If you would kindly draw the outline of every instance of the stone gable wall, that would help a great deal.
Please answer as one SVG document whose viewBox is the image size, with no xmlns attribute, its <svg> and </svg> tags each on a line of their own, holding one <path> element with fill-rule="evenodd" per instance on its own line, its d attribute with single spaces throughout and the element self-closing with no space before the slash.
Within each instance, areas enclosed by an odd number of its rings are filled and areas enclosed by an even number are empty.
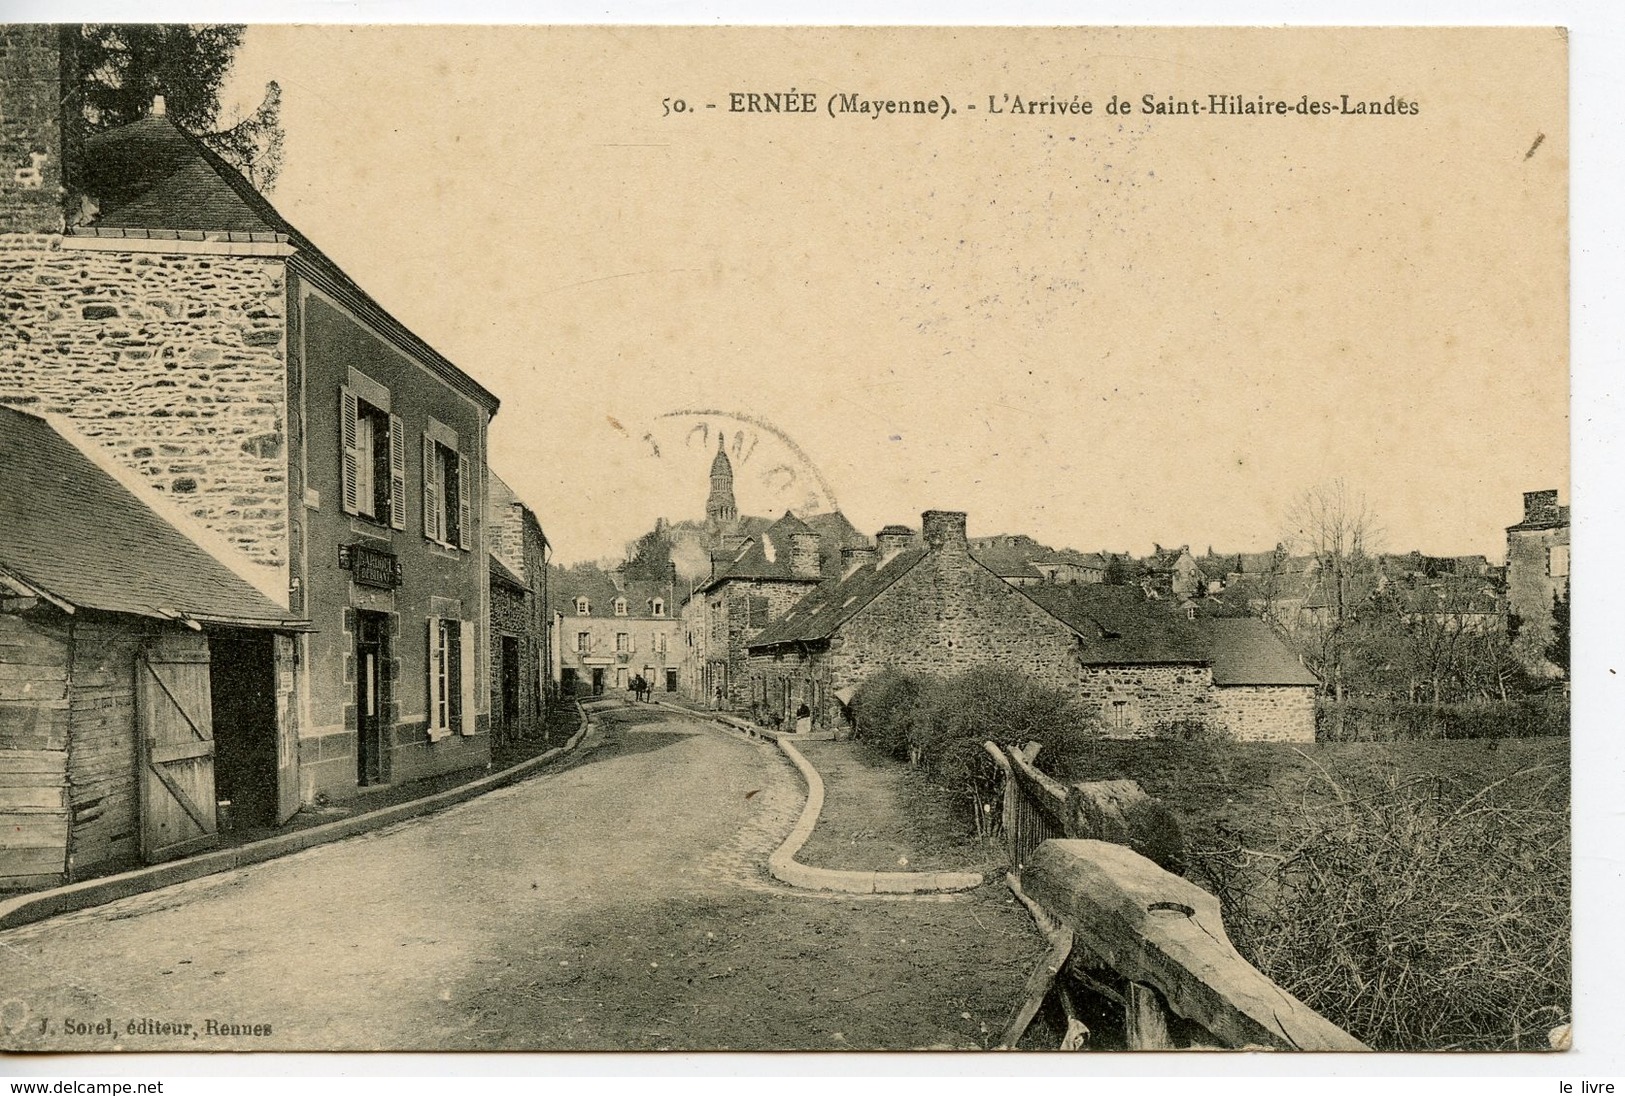
<svg viewBox="0 0 1625 1096">
<path fill-rule="evenodd" d="M 34 412 L 60 415 L 206 526 L 239 547 L 254 562 L 272 568 L 286 567 L 289 519 L 286 442 L 285 288 L 282 262 L 273 258 L 65 250 L 61 237 L 3 236 L 0 240 L 0 297 L 6 321 L 0 327 L 0 401 Z"/>
<path fill-rule="evenodd" d="M 1213 689 L 1221 723 L 1236 740 L 1311 743 L 1315 741 L 1315 688 L 1311 686 L 1224 686 Z"/>
</svg>

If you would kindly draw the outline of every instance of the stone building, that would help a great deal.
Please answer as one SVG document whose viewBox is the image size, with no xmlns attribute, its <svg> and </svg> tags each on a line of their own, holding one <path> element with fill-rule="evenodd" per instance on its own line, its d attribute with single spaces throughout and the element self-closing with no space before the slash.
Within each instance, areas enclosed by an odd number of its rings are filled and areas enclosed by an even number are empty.
<svg viewBox="0 0 1625 1096">
<path fill-rule="evenodd" d="M 641 676 L 656 693 L 678 693 L 682 648 L 682 623 L 676 607 L 677 589 L 673 581 L 627 580 L 621 572 L 606 572 L 592 565 L 556 569 L 550 582 L 552 603 L 552 656 L 558 690 L 566 696 L 626 693 L 635 677 Z"/>
<path fill-rule="evenodd" d="M 856 688 L 882 668 L 945 675 L 989 664 L 1012 667 L 1048 684 L 1075 691 L 1098 711 L 1105 733 L 1126 737 L 1223 727 L 1240 737 L 1313 738 L 1313 678 L 1301 669 L 1279 682 L 1281 658 L 1291 659 L 1273 634 L 1204 632 L 1159 601 L 1150 601 L 1138 589 L 1093 583 L 1012 585 L 970 552 L 964 513 L 927 511 L 919 538 L 897 525 L 880 532 L 876 549 L 848 549 L 843 573 L 817 587 L 749 639 L 745 704 L 771 720 L 782 721 L 806 704 L 817 727 L 837 726 Z M 1242 643 L 1273 652 L 1271 661 L 1237 650 Z M 1215 682 L 1215 665 L 1226 666 L 1222 687 Z M 1309 684 L 1307 717 L 1301 703 L 1306 676 Z M 1251 702 L 1243 691 L 1265 689 Z"/>
<path fill-rule="evenodd" d="M 1518 622 L 1518 632 L 1514 645 L 1525 664 L 1540 673 L 1555 676 L 1560 670 L 1546 658 L 1546 649 L 1553 639 L 1553 608 L 1557 596 L 1568 597 L 1570 562 L 1570 507 L 1558 505 L 1558 490 L 1548 489 L 1523 493 L 1524 512 L 1522 521 L 1507 528 L 1506 579 L 1507 610 Z"/>
<path fill-rule="evenodd" d="M 161 99 L 145 120 L 97 134 L 72 149 L 63 113 L 72 35 L 66 28 L 12 25 L 0 29 L 0 83 L 7 95 L 0 153 L 6 164 L 32 164 L 0 178 L 0 281 L 7 295 L 6 323 L 0 331 L 0 402 L 62 417 L 150 490 L 166 497 L 214 537 L 227 563 L 288 616 L 311 621 L 298 641 L 292 710 L 297 729 L 298 801 L 352 796 L 364 787 L 488 764 L 488 550 L 485 542 L 487 429 L 497 398 L 390 315 L 222 160 L 163 115 Z"/>
<path fill-rule="evenodd" d="M 253 587 L 206 530 L 63 421 L 50 421 L 0 405 L 0 467 L 7 469 L 0 495 L 0 890 L 53 886 L 138 863 L 171 859 L 216 845 L 221 825 L 271 826 L 298 805 L 293 679 L 295 638 L 306 625 Z"/>
<path fill-rule="evenodd" d="M 489 506 L 487 526 L 490 531 L 490 701 L 492 742 L 496 745 L 541 733 L 549 689 L 552 679 L 548 621 L 550 614 L 547 555 L 550 547 L 536 514 L 494 473 L 489 473 Z"/>
</svg>

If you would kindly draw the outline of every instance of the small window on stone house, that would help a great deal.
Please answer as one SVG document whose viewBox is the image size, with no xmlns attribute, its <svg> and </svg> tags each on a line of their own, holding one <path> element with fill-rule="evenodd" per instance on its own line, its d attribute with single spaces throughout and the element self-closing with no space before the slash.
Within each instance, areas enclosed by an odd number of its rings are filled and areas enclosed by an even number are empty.
<svg viewBox="0 0 1625 1096">
<path fill-rule="evenodd" d="M 1547 549 L 1547 574 L 1553 577 L 1566 577 L 1569 572 L 1569 547 L 1565 545 L 1555 545 Z"/>
<path fill-rule="evenodd" d="M 651 599 L 650 606 L 651 615 L 657 617 L 663 617 L 665 614 L 665 604 L 662 598 Z"/>
<path fill-rule="evenodd" d="M 577 614 L 583 616 L 590 615 L 591 608 L 589 599 L 584 596 L 578 596 L 575 600 L 575 606 Z"/>
<path fill-rule="evenodd" d="M 625 653 L 630 651 L 630 637 L 629 633 L 621 632 L 616 634 L 616 651 L 619 653 Z"/>
<path fill-rule="evenodd" d="M 769 622 L 769 602 L 766 596 L 753 596 L 748 599 L 748 621 L 747 626 L 753 628 L 762 628 L 767 626 Z"/>
<path fill-rule="evenodd" d="M 616 598 L 614 602 L 614 612 L 616 616 L 626 616 L 628 612 L 628 604 L 625 598 Z"/>
<path fill-rule="evenodd" d="M 1126 730 L 1130 728 L 1130 706 L 1128 701 L 1119 699 L 1111 702 L 1108 714 L 1109 726 L 1114 730 Z"/>
<path fill-rule="evenodd" d="M 585 653 L 589 651 L 591 645 L 589 632 L 582 631 L 577 633 L 576 638 L 576 649 L 578 652 Z"/>
</svg>

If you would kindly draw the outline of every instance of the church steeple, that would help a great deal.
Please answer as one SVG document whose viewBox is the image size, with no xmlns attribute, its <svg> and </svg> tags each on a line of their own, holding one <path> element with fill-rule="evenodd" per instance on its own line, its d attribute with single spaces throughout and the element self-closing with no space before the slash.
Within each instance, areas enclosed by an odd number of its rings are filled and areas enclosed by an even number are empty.
<svg viewBox="0 0 1625 1096">
<path fill-rule="evenodd" d="M 733 522 L 738 516 L 733 487 L 733 473 L 730 461 L 725 451 L 726 433 L 718 432 L 718 450 L 711 467 L 710 476 L 710 492 L 706 508 L 707 520 L 713 522 Z"/>
</svg>

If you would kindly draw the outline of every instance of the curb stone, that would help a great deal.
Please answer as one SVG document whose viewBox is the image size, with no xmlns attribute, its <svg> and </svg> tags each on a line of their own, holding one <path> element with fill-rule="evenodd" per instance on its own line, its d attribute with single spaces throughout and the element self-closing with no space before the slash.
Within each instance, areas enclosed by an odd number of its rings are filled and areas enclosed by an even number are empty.
<svg viewBox="0 0 1625 1096">
<path fill-rule="evenodd" d="M 811 867 L 793 859 L 811 835 L 820 815 L 824 799 L 823 781 L 817 771 L 786 738 L 780 737 L 777 744 L 800 772 L 808 787 L 807 802 L 795 827 L 785 841 L 769 858 L 769 871 L 780 881 L 799 888 L 859 894 L 900 894 L 966 890 L 981 886 L 985 880 L 980 873 L 939 871 L 924 872 L 851 871 Z"/>
<path fill-rule="evenodd" d="M 271 860 L 302 850 L 364 833 L 468 801 L 482 794 L 515 783 L 580 745 L 592 724 L 591 716 L 577 705 L 583 719 L 579 728 L 563 745 L 498 772 L 436 794 L 327 823 L 188 858 L 0 900 L 0 931 L 184 882 Z"/>
</svg>

